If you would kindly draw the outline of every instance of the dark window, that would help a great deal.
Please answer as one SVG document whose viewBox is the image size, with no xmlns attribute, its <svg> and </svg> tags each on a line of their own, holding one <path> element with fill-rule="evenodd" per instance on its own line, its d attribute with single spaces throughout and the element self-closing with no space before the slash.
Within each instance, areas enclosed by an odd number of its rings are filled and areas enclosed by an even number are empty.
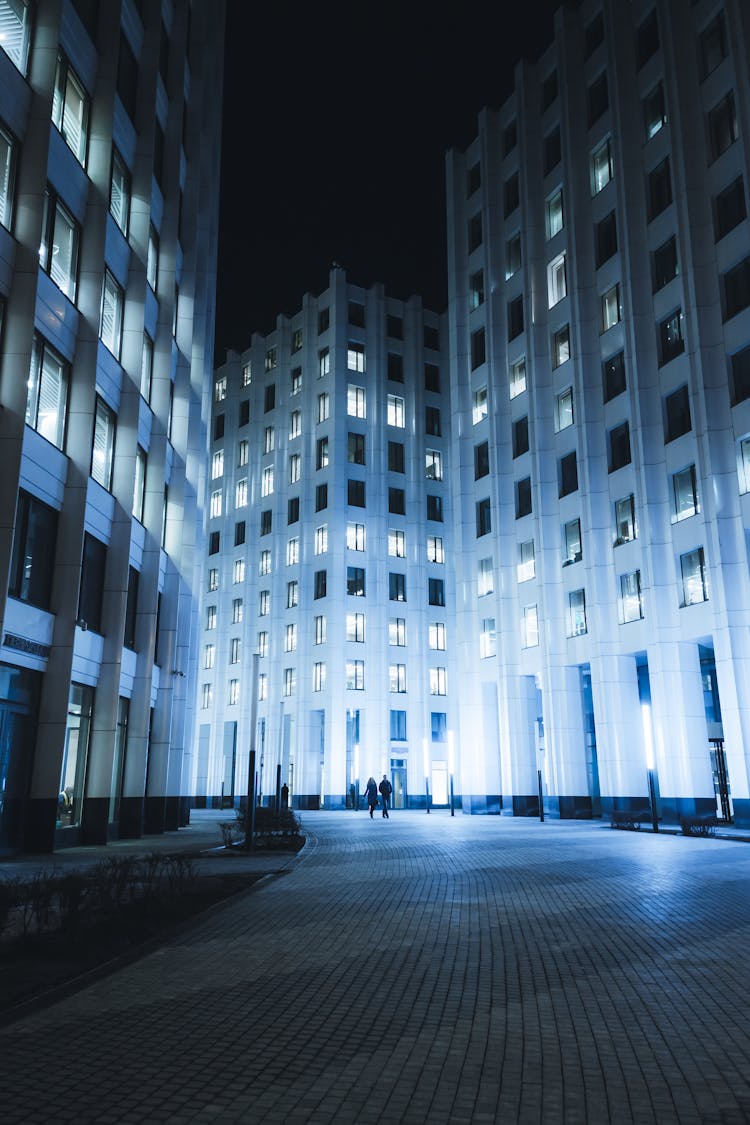
<svg viewBox="0 0 750 1125">
<path fill-rule="evenodd" d="M 603 376 L 603 392 L 604 402 L 608 402 L 626 390 L 626 378 L 624 352 L 620 351 L 603 362 L 602 366 Z"/>
<path fill-rule="evenodd" d="M 728 320 L 750 305 L 750 257 L 743 260 L 721 277 L 724 320 Z"/>
<path fill-rule="evenodd" d="M 388 441 L 388 467 L 389 471 L 404 473 L 404 444 L 399 442 Z"/>
<path fill-rule="evenodd" d="M 666 106 L 663 86 L 660 81 L 643 99 L 643 106 L 645 138 L 648 142 L 667 122 Z"/>
<path fill-rule="evenodd" d="M 484 328 L 481 328 L 471 334 L 471 368 L 475 369 L 485 362 L 486 355 L 485 348 L 485 333 Z"/>
<path fill-rule="evenodd" d="M 391 572 L 389 575 L 389 600 L 404 602 L 406 601 L 406 580 L 404 574 Z"/>
<path fill-rule="evenodd" d="M 329 328 L 330 320 L 330 311 L 327 307 L 320 310 L 318 314 L 318 334 L 321 334 Z"/>
<path fill-rule="evenodd" d="M 717 15 L 707 26 L 700 35 L 699 39 L 700 57 L 700 70 L 701 80 L 705 79 L 723 60 L 728 54 L 724 14 L 721 10 Z"/>
<path fill-rule="evenodd" d="M 13 542 L 9 588 L 9 595 L 44 609 L 49 609 L 54 568 L 58 517 L 58 512 L 21 489 L 18 496 Z"/>
<path fill-rule="evenodd" d="M 659 365 L 662 366 L 684 352 L 683 322 L 681 310 L 677 310 L 658 324 L 658 337 Z"/>
<path fill-rule="evenodd" d="M 504 217 L 508 217 L 519 205 L 519 178 L 516 172 L 504 183 L 504 192 L 503 196 L 504 202 Z"/>
<path fill-rule="evenodd" d="M 439 332 L 436 327 L 429 325 L 425 325 L 423 329 L 423 339 L 424 347 L 433 350 L 439 350 Z"/>
<path fill-rule="evenodd" d="M 431 712 L 431 733 L 433 742 L 447 742 L 447 713 Z"/>
<path fill-rule="evenodd" d="M 652 253 L 652 277 L 653 291 L 655 292 L 661 289 L 677 276 L 678 270 L 676 239 L 672 236 Z"/>
<path fill-rule="evenodd" d="M 611 429 L 608 434 L 609 442 L 609 457 L 608 472 L 613 472 L 630 463 L 631 457 L 629 434 L 629 425 L 627 421 Z"/>
<path fill-rule="evenodd" d="M 517 123 L 515 119 L 506 126 L 503 135 L 503 156 L 507 156 L 515 147 L 517 143 Z"/>
<path fill-rule="evenodd" d="M 560 128 L 556 127 L 553 131 L 544 138 L 543 147 L 543 175 L 547 174 L 561 161 L 561 139 Z"/>
<path fill-rule="evenodd" d="M 444 587 L 444 583 L 443 579 L 433 578 L 428 579 L 428 596 L 429 604 L 433 606 L 445 606 Z"/>
<path fill-rule="evenodd" d="M 715 196 L 714 202 L 714 221 L 715 239 L 718 241 L 745 219 L 747 214 L 745 194 L 743 178 L 740 176 Z"/>
<path fill-rule="evenodd" d="M 365 449 L 365 435 L 356 433 L 348 432 L 348 450 L 347 454 L 349 462 L 364 465 L 366 462 Z"/>
<path fill-rule="evenodd" d="M 558 77 L 556 71 L 552 71 L 542 83 L 542 94 L 541 98 L 542 104 L 542 111 L 546 110 L 553 103 L 557 96 L 558 92 Z"/>
<path fill-rule="evenodd" d="M 327 576 L 327 570 L 319 570 L 314 573 L 314 599 L 319 599 L 326 596 Z"/>
<path fill-rule="evenodd" d="M 319 470 L 326 467 L 328 464 L 328 436 L 320 437 L 316 442 L 316 469 Z"/>
<path fill-rule="evenodd" d="M 484 498 L 476 502 L 476 536 L 481 537 L 487 534 L 491 531 L 491 503 L 489 498 Z"/>
<path fill-rule="evenodd" d="M 708 127 L 710 151 L 712 160 L 716 159 L 738 139 L 738 129 L 734 95 L 731 90 L 708 114 Z"/>
<path fill-rule="evenodd" d="M 219 531 L 212 531 L 209 535 L 208 553 L 211 555 L 219 553 L 220 547 L 220 535 Z"/>
<path fill-rule="evenodd" d="M 532 512 L 531 482 L 529 477 L 516 481 L 515 488 L 515 515 L 516 519 L 522 518 Z"/>
<path fill-rule="evenodd" d="M 161 31 L 159 55 L 159 74 L 165 86 L 168 86 L 168 73 L 169 51 L 170 44 L 166 28 L 162 20 L 161 27 Z"/>
<path fill-rule="evenodd" d="M 405 515 L 405 490 L 396 488 L 388 488 L 388 509 L 390 513 L 394 514 Z"/>
<path fill-rule="evenodd" d="M 403 355 L 395 353 L 388 353 L 387 364 L 388 379 L 398 382 L 403 383 L 404 376 L 403 371 Z"/>
<path fill-rule="evenodd" d="M 162 128 L 157 118 L 155 125 L 153 159 L 153 171 L 155 179 L 162 189 L 164 185 L 165 136 Z"/>
<path fill-rule="evenodd" d="M 615 211 L 612 211 L 595 225 L 595 259 L 597 269 L 617 252 L 617 232 Z"/>
<path fill-rule="evenodd" d="M 507 309 L 508 333 L 508 340 L 511 341 L 522 333 L 524 329 L 524 321 L 523 298 L 519 296 L 508 302 Z"/>
<path fill-rule="evenodd" d="M 427 519 L 437 522 L 442 522 L 443 518 L 442 496 L 436 495 L 428 494 L 426 498 Z"/>
<path fill-rule="evenodd" d="M 348 305 L 348 320 L 350 325 L 361 327 L 365 327 L 365 306 L 359 302 L 350 301 Z"/>
<path fill-rule="evenodd" d="M 687 386 L 683 386 L 665 397 L 664 404 L 664 420 L 665 442 L 670 442 L 691 430 L 691 419 L 688 390 Z"/>
<path fill-rule="evenodd" d="M 348 487 L 347 492 L 348 500 L 348 504 L 352 506 L 365 507 L 365 481 L 351 480 L 347 482 Z"/>
<path fill-rule="evenodd" d="M 639 26 L 636 33 L 636 63 L 639 70 L 648 59 L 652 57 L 659 48 L 659 31 L 656 10 L 654 9 L 643 21 Z"/>
<path fill-rule="evenodd" d="M 244 520 L 235 522 L 234 545 L 239 546 L 245 543 L 246 535 L 246 524 Z"/>
<path fill-rule="evenodd" d="M 136 628 L 139 582 L 140 575 L 137 569 L 129 566 L 123 642 L 126 647 L 132 650 L 136 649 Z"/>
<path fill-rule="evenodd" d="M 733 406 L 750 398 L 750 345 L 730 357 L 731 387 L 731 402 Z"/>
<path fill-rule="evenodd" d="M 561 457 L 559 463 L 559 496 L 563 497 L 578 490 L 577 458 L 575 451 Z"/>
<path fill-rule="evenodd" d="M 672 203 L 672 191 L 669 158 L 667 157 L 648 174 L 647 181 L 647 198 L 648 220 L 652 220 Z"/>
<path fill-rule="evenodd" d="M 608 98 L 608 88 L 606 72 L 603 72 L 588 88 L 587 93 L 588 123 L 591 127 L 605 111 L 608 107 L 609 103 Z"/>
<path fill-rule="evenodd" d="M 225 414 L 222 413 L 215 416 L 214 421 L 214 440 L 219 440 L 224 437 L 225 427 Z"/>
<path fill-rule="evenodd" d="M 440 384 L 439 369 L 437 365 L 430 363 L 426 363 L 424 368 L 425 376 L 425 389 L 430 392 L 440 393 Z"/>
<path fill-rule="evenodd" d="M 469 220 L 468 227 L 468 249 L 470 253 L 478 247 L 482 241 L 482 218 L 481 213 L 478 213 Z"/>
<path fill-rule="evenodd" d="M 84 534 L 84 542 L 77 617 L 79 622 L 84 621 L 88 628 L 98 633 L 102 633 L 102 610 L 107 549 L 105 544 L 88 534 Z"/>
<path fill-rule="evenodd" d="M 387 314 L 386 319 L 386 331 L 388 336 L 395 339 L 403 339 L 403 318 L 391 314 Z"/>
<path fill-rule="evenodd" d="M 288 506 L 287 523 L 290 525 L 299 521 L 299 497 L 293 497 L 288 500 Z"/>
<path fill-rule="evenodd" d="M 512 453 L 514 459 L 529 451 L 529 432 L 528 417 L 525 416 L 513 422 L 512 429 Z"/>
<path fill-rule="evenodd" d="M 471 196 L 474 192 L 478 190 L 481 184 L 481 166 L 479 162 L 477 162 L 467 171 L 467 195 Z"/>
<path fill-rule="evenodd" d="M 440 409 L 433 406 L 425 406 L 425 426 L 426 434 L 433 436 L 441 436 L 441 422 Z"/>
<path fill-rule="evenodd" d="M 272 510 L 261 510 L 260 527 L 260 534 L 263 535 L 270 534 L 272 530 Z"/>
<path fill-rule="evenodd" d="M 474 447 L 474 479 L 477 480 L 489 474 L 489 451 L 488 442 L 486 441 Z"/>
<path fill-rule="evenodd" d="M 347 567 L 347 594 L 353 596 L 365 596 L 365 569 L 357 567 Z"/>
<path fill-rule="evenodd" d="M 603 13 L 599 12 L 589 23 L 585 28 L 584 37 L 584 57 L 588 59 L 604 38 L 604 28 Z"/>
<path fill-rule="evenodd" d="M 247 425 L 249 423 L 250 415 L 250 404 L 249 399 L 240 400 L 239 407 L 239 416 L 238 423 L 240 427 Z"/>
<path fill-rule="evenodd" d="M 275 405 L 275 384 L 270 384 L 265 387 L 264 394 L 264 413 L 267 413 L 274 409 Z"/>
<path fill-rule="evenodd" d="M 324 483 L 316 486 L 315 501 L 315 510 L 320 511 L 327 508 L 327 501 L 328 487 L 327 483 Z"/>
<path fill-rule="evenodd" d="M 406 741 L 407 737 L 407 712 L 400 710 L 390 710 L 390 737 L 391 741 Z"/>
<path fill-rule="evenodd" d="M 136 59 L 125 35 L 121 34 L 119 38 L 119 47 L 117 77 L 117 92 L 124 108 L 133 123 L 135 123 L 137 102 L 138 72 L 138 66 Z"/>
</svg>

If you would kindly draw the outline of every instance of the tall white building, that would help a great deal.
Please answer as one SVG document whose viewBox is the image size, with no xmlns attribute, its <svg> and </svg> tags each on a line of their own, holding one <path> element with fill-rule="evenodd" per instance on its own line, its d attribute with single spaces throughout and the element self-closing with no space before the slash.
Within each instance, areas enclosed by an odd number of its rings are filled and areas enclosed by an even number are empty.
<svg viewBox="0 0 750 1125">
<path fill-rule="evenodd" d="M 0 0 L 0 442 L 3 470 L 0 482 L 0 849 L 37 851 L 178 827 L 189 814 L 185 778 L 191 776 L 198 577 L 204 562 L 201 510 L 213 348 L 224 3 L 191 0 Z"/>
<path fill-rule="evenodd" d="M 295 808 L 350 807 L 369 775 L 393 777 L 396 807 L 448 802 L 451 734 L 456 703 L 453 622 L 453 549 L 450 497 L 450 416 L 441 319 L 414 298 L 404 302 L 388 297 L 381 285 L 364 289 L 349 283 L 342 269 L 334 267 L 324 293 L 306 297 L 298 314 L 280 318 L 270 336 L 254 335 L 247 352 L 230 354 L 215 374 L 207 518 L 208 545 L 200 654 L 195 792 L 199 800 L 237 801 L 248 792 L 248 754 L 255 749 L 260 799 L 274 798 L 277 782 L 288 785 Z"/>
<path fill-rule="evenodd" d="M 452 504 L 457 617 L 449 626 L 458 644 L 457 737 L 463 750 L 463 790 L 505 812 L 536 814 L 540 793 L 548 815 L 587 817 L 619 808 L 648 808 L 650 785 L 664 821 L 706 812 L 750 824 L 750 583 L 747 576 L 750 505 L 750 229 L 747 218 L 750 132 L 750 7 L 742 0 L 584 0 L 557 11 L 554 40 L 535 63 L 518 64 L 513 92 L 499 109 L 482 111 L 476 141 L 447 157 L 452 441 Z M 479 660 L 487 620 L 495 624 L 496 653 Z"/>
</svg>

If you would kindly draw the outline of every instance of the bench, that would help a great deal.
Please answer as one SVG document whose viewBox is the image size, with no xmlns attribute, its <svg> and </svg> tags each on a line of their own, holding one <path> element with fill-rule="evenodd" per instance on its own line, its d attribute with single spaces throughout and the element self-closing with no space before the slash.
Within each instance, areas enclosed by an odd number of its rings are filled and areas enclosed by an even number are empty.
<svg viewBox="0 0 750 1125">
<path fill-rule="evenodd" d="M 626 830 L 640 830 L 643 822 L 651 820 L 651 813 L 649 809 L 641 810 L 631 810 L 613 809 L 610 813 L 611 827 Z"/>
<path fill-rule="evenodd" d="M 718 822 L 717 816 L 710 814 L 704 814 L 680 818 L 680 827 L 684 835 L 695 836 L 713 836 Z"/>
</svg>

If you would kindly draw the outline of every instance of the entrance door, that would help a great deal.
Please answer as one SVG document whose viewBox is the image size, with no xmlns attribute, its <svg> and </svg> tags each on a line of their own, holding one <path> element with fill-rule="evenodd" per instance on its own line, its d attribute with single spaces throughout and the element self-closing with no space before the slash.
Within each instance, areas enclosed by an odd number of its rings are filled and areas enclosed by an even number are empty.
<svg viewBox="0 0 750 1125">
<path fill-rule="evenodd" d="M 405 809 L 407 806 L 407 771 L 405 767 L 392 767 L 392 783 L 393 787 L 392 800 L 392 805 L 393 809 Z"/>
<path fill-rule="evenodd" d="M 733 818 L 733 808 L 729 785 L 723 739 L 709 739 L 711 748 L 710 752 L 717 811 L 717 818 L 725 823 L 731 823 Z"/>
</svg>

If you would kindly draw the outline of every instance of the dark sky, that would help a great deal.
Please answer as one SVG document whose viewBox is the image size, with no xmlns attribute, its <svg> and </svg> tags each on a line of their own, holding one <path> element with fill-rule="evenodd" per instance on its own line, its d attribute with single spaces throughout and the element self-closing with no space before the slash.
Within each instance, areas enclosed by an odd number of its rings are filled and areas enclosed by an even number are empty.
<svg viewBox="0 0 750 1125">
<path fill-rule="evenodd" d="M 560 0 L 511 0 L 439 5 L 416 0 L 377 4 L 228 0 L 223 124 L 216 359 L 223 363 L 227 348 L 245 349 L 253 331 L 272 331 L 278 313 L 296 313 L 305 293 L 325 290 L 332 261 L 343 265 L 351 282 L 364 285 L 382 281 L 390 295 L 404 299 L 419 292 L 427 306 L 442 312 L 446 304 L 444 159 L 448 148 L 464 149 L 477 134 L 477 115 L 483 106 L 499 106 L 512 88 L 514 63 L 521 57 L 535 58 L 552 38 L 552 14 Z"/>
</svg>

